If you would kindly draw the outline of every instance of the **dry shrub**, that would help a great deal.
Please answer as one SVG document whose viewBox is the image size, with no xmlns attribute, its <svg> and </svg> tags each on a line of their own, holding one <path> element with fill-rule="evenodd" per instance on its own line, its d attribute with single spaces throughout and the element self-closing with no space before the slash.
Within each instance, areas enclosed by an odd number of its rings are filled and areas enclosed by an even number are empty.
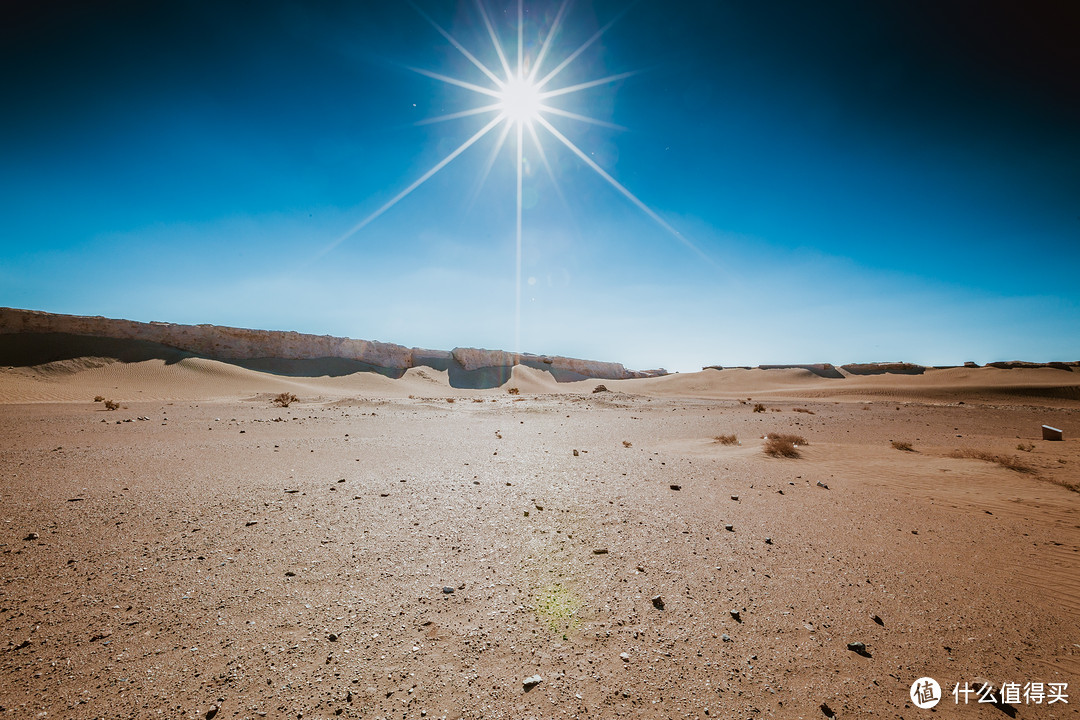
<svg viewBox="0 0 1080 720">
<path fill-rule="evenodd" d="M 629 441 L 624 440 L 622 443 L 625 448 L 631 448 L 633 444 Z"/>
<path fill-rule="evenodd" d="M 98 395 L 94 397 L 94 402 L 96 403 L 105 401 L 105 397 Z"/>
<path fill-rule="evenodd" d="M 798 458 L 801 456 L 798 449 L 795 444 L 788 440 L 777 437 L 767 437 L 763 449 L 765 454 L 776 457 Z"/>
<path fill-rule="evenodd" d="M 758 403 L 754 405 L 753 412 L 758 413 L 765 412 L 766 410 L 765 406 L 760 403 Z"/>
<path fill-rule="evenodd" d="M 905 441 L 897 441 L 893 440 L 891 444 L 893 448 L 902 451 L 910 452 L 914 452 L 913 446 L 911 442 Z"/>
<path fill-rule="evenodd" d="M 284 408 L 289 407 L 291 403 L 298 401 L 297 395 L 287 392 L 282 392 L 272 399 L 272 404 Z"/>
<path fill-rule="evenodd" d="M 110 411 L 114 411 L 120 408 L 120 404 L 119 403 L 109 399 L 104 399 L 104 405 L 106 409 Z"/>
<path fill-rule="evenodd" d="M 734 434 L 728 434 L 726 435 L 719 435 L 714 437 L 714 442 L 724 445 L 734 445 L 738 444 L 738 437 Z"/>
<path fill-rule="evenodd" d="M 520 390 L 516 387 L 511 387 L 507 389 L 508 394 L 513 395 L 518 395 Z"/>
<path fill-rule="evenodd" d="M 776 412 L 782 412 L 782 409 L 780 408 L 771 408 L 771 411 Z"/>
<path fill-rule="evenodd" d="M 978 459 L 994 463 L 1006 468 L 1020 473 L 1031 474 L 1036 474 L 1036 469 L 1021 462 L 1019 458 L 1015 456 L 1010 456 L 993 453 L 988 451 L 970 448 L 954 450 L 949 456 L 956 458 L 967 458 Z"/>
<path fill-rule="evenodd" d="M 814 411 L 812 411 L 806 408 L 797 408 L 793 408 L 793 412 L 803 413 L 811 415 L 815 415 Z"/>
</svg>

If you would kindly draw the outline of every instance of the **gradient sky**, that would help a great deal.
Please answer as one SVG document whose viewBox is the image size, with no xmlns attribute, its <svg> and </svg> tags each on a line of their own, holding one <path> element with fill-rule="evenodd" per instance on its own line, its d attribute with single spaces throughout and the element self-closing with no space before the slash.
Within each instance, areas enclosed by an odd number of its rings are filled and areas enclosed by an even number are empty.
<svg viewBox="0 0 1080 720">
<path fill-rule="evenodd" d="M 552 117 L 554 125 L 697 250 L 678 239 L 548 134 L 541 133 L 551 176 L 528 140 L 525 151 L 520 349 L 686 371 L 708 364 L 907 360 L 931 365 L 1013 359 L 1080 360 L 1080 4 L 1073 2 L 696 2 L 575 0 L 541 68 L 551 68 L 612 20 L 618 20 L 554 80 L 552 88 L 631 72 L 628 76 L 550 102 L 622 129 Z M 486 78 L 423 17 L 427 15 L 494 70 L 500 67 L 474 2 L 442 0 L 347 2 L 66 2 L 23 0 L 7 7 L 0 38 L 0 305 L 75 314 L 324 333 L 441 349 L 463 346 L 513 349 L 515 341 L 515 149 L 513 132 L 481 183 L 499 133 L 493 131 L 359 232 L 333 244 L 485 125 L 491 114 L 426 125 L 418 122 L 492 101 L 418 72 L 416 68 L 482 83 Z M 561 2 L 525 2 L 525 56 L 534 56 Z M 483 0 L 510 55 L 516 52 L 516 1 Z"/>
</svg>

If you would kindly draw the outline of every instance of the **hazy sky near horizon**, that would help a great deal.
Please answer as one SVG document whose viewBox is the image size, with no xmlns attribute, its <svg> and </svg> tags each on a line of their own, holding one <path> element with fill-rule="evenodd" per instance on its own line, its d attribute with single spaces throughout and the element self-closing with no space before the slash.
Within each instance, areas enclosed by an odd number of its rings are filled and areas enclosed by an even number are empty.
<svg viewBox="0 0 1080 720">
<path fill-rule="evenodd" d="M 1080 6 L 1073 2 L 690 2 L 574 0 L 539 67 L 542 76 L 607 26 L 548 86 L 549 90 L 614 76 L 613 80 L 547 101 L 605 124 L 548 114 L 549 123 L 641 202 L 649 215 L 541 126 L 542 157 L 526 131 L 523 170 L 521 350 L 683 370 L 714 364 L 904 360 L 928 364 L 1080 358 Z M 424 124 L 494 100 L 416 70 L 490 86 L 491 82 L 424 17 L 429 17 L 498 75 L 502 68 L 474 0 L 337 2 L 44 2 L 9 7 L 0 40 L 0 305 L 75 314 L 324 333 L 441 349 L 463 346 L 514 349 L 516 140 L 512 130 L 496 156 L 497 127 L 374 220 L 348 234 L 492 120 L 494 112 Z M 524 58 L 534 60 L 562 3 L 524 1 Z M 512 64 L 516 64 L 517 2 L 482 0 Z"/>
</svg>

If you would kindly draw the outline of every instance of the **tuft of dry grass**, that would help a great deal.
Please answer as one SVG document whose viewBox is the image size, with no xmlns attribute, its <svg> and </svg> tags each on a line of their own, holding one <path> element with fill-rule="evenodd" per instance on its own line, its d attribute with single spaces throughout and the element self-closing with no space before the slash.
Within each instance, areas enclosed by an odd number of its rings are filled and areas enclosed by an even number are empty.
<svg viewBox="0 0 1080 720">
<path fill-rule="evenodd" d="M 95 403 L 100 402 L 104 402 L 105 398 L 101 395 L 97 395 L 96 397 L 95 395 L 94 401 Z"/>
<path fill-rule="evenodd" d="M 905 441 L 899 441 L 893 440 L 891 444 L 893 448 L 901 451 L 910 452 L 914 452 L 913 446 L 911 442 Z"/>
<path fill-rule="evenodd" d="M 768 437 L 763 447 L 763 452 L 768 455 L 775 457 L 800 458 L 801 455 L 796 445 L 789 441 L 780 438 Z"/>
<path fill-rule="evenodd" d="M 287 392 L 282 392 L 272 399 L 272 404 L 281 407 L 289 407 L 290 404 L 298 401 L 297 395 Z"/>
<path fill-rule="evenodd" d="M 622 443 L 625 448 L 631 448 L 633 444 L 629 441 L 624 440 Z"/>
<path fill-rule="evenodd" d="M 799 435 L 784 433 L 777 433 L 764 436 L 765 442 L 763 449 L 765 454 L 777 457 L 797 458 L 802 456 L 799 451 L 799 447 L 809 445 L 808 441 L 803 437 Z"/>
<path fill-rule="evenodd" d="M 1037 474 L 1036 469 L 1021 462 L 1018 457 L 993 453 L 988 451 L 971 448 L 958 449 L 950 453 L 950 457 L 978 459 L 985 461 L 994 463 L 1006 468 L 1020 473 L 1029 474 Z"/>
<path fill-rule="evenodd" d="M 714 442 L 724 445 L 735 445 L 739 443 L 737 436 L 734 434 L 728 434 L 726 435 L 719 435 L 714 437 Z"/>
<path fill-rule="evenodd" d="M 109 399 L 103 399 L 106 410 L 114 411 L 120 408 L 120 404 L 119 403 Z"/>
<path fill-rule="evenodd" d="M 517 387 L 511 387 L 507 389 L 508 394 L 513 395 L 518 395 L 520 391 Z"/>
<path fill-rule="evenodd" d="M 792 409 L 794 412 L 803 413 L 811 415 L 815 415 L 815 412 L 806 408 L 801 408 L 797 407 Z"/>
<path fill-rule="evenodd" d="M 753 408 L 753 412 L 758 413 L 762 413 L 766 411 L 766 409 L 764 405 L 760 403 L 756 403 Z"/>
</svg>

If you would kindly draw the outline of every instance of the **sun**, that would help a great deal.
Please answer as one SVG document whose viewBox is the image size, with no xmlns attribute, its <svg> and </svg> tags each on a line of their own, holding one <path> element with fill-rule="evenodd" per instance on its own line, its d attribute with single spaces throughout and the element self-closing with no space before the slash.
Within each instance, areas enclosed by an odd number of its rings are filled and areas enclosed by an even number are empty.
<svg viewBox="0 0 1080 720">
<path fill-rule="evenodd" d="M 529 78 L 519 75 L 506 82 L 498 92 L 498 110 L 505 115 L 508 120 L 517 124 L 531 124 L 534 120 L 538 119 L 543 108 L 541 91 L 540 87 Z"/>
<path fill-rule="evenodd" d="M 677 240 L 708 262 L 712 260 L 614 177 L 561 131 L 555 124 L 571 121 L 621 130 L 626 128 L 598 119 L 564 109 L 547 101 L 620 81 L 638 73 L 630 71 L 568 85 L 554 82 L 561 73 L 609 30 L 626 11 L 622 11 L 573 51 L 565 54 L 555 51 L 556 58 L 548 58 L 572 0 L 562 0 L 539 45 L 526 48 L 524 0 L 517 0 L 516 64 L 508 49 L 514 42 L 504 45 L 482 0 L 477 0 L 476 8 L 499 63 L 489 66 L 419 8 L 413 5 L 422 17 L 487 79 L 481 84 L 421 68 L 409 68 L 417 73 L 471 92 L 483 99 L 480 103 L 468 109 L 424 120 L 420 124 L 467 120 L 481 116 L 493 116 L 478 130 L 409 185 L 322 250 L 320 258 L 386 212 L 488 134 L 495 132 L 498 138 L 491 160 L 499 154 L 514 130 L 516 170 L 516 242 L 515 352 L 520 352 L 523 198 L 525 142 L 531 140 L 536 155 L 553 183 L 559 185 L 547 153 L 560 148 L 569 152 Z M 544 140 L 556 142 L 546 151 Z M 490 161 L 481 179 L 482 184 L 491 166 Z M 547 65 L 554 66 L 542 74 Z"/>
</svg>

